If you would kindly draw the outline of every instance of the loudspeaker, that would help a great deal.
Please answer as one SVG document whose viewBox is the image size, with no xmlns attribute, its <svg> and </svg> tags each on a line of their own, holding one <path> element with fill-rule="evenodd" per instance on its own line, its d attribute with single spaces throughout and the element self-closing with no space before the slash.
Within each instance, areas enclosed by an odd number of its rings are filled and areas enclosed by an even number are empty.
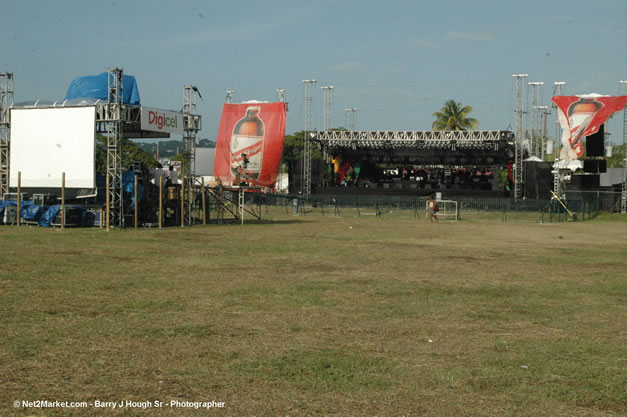
<svg viewBox="0 0 627 417">
<path fill-rule="evenodd" d="M 583 159 L 583 168 L 584 172 L 596 174 L 603 173 L 607 172 L 607 164 L 606 160 L 599 160 Z"/>
<path fill-rule="evenodd" d="M 586 136 L 586 153 L 588 157 L 597 156 L 601 157 L 605 156 L 604 135 L 604 123 L 599 128 L 598 132 L 592 135 Z"/>
<path fill-rule="evenodd" d="M 600 175 L 582 174 L 574 175 L 571 176 L 571 188 L 579 190 L 593 189 L 597 189 L 600 185 Z"/>
<path fill-rule="evenodd" d="M 551 163 L 545 162 L 527 161 L 523 163 L 524 183 L 524 196 L 529 199 L 544 200 L 549 200 L 551 197 L 551 192 L 553 184 L 552 169 Z"/>
</svg>

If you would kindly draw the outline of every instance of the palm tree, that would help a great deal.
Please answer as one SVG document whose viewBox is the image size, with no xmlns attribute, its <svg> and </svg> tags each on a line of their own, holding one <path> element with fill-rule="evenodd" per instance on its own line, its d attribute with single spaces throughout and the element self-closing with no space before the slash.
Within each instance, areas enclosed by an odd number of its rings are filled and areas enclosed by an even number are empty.
<svg viewBox="0 0 627 417">
<path fill-rule="evenodd" d="M 433 115 L 437 119 L 432 123 L 432 128 L 437 131 L 446 130 L 474 130 L 479 124 L 478 120 L 468 117 L 468 115 L 472 110 L 472 106 L 466 106 L 462 107 L 461 103 L 456 102 L 453 100 L 448 100 L 442 108 L 438 112 L 434 112 Z"/>
</svg>

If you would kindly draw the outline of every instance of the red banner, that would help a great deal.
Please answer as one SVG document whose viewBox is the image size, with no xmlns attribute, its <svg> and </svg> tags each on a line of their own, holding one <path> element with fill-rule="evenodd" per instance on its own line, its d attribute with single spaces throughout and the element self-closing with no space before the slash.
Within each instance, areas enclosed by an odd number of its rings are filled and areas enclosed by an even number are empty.
<svg viewBox="0 0 627 417">
<path fill-rule="evenodd" d="M 575 160 L 583 154 L 583 138 L 598 132 L 600 126 L 603 124 L 615 113 L 623 110 L 627 102 L 627 96 L 608 96 L 591 95 L 587 96 L 556 96 L 552 97 L 552 101 L 557 105 L 558 111 L 558 119 L 563 130 L 561 142 L 563 146 L 560 155 L 560 159 L 565 160 Z"/>
<path fill-rule="evenodd" d="M 274 103 L 262 103 L 224 104 L 218 133 L 214 166 L 214 174 L 224 185 L 239 185 L 260 186 L 274 188 L 276 182 L 282 156 L 285 132 L 286 114 L 286 107 L 284 101 Z"/>
</svg>

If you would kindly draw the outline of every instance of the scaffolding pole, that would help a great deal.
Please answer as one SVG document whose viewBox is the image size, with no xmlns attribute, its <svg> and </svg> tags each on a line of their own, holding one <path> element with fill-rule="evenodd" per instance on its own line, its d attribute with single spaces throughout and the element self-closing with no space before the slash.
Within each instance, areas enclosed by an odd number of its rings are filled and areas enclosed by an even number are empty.
<svg viewBox="0 0 627 417">
<path fill-rule="evenodd" d="M 515 201 L 522 198 L 523 174 L 522 161 L 524 157 L 522 144 L 524 139 L 524 130 L 523 117 L 525 113 L 523 108 L 524 88 L 524 82 L 528 76 L 528 74 L 513 74 L 516 84 L 516 88 L 515 129 L 516 138 L 515 139 L 515 152 L 514 175 L 514 195 Z"/>
<path fill-rule="evenodd" d="M 561 127 L 559 122 L 557 106 L 554 102 L 552 105 L 555 110 L 556 117 L 555 124 L 555 135 L 554 158 L 553 179 L 553 193 L 561 198 L 562 194 L 561 175 L 559 166 L 560 150 L 559 144 L 561 143 Z M 562 81 L 554 82 L 554 91 L 553 96 L 563 96 L 563 87 L 566 83 Z"/>
<path fill-rule="evenodd" d="M 10 124 L 10 109 L 13 103 L 14 93 L 13 73 L 3 72 L 0 75 L 0 200 L 8 192 L 9 186 L 9 178 L 10 168 L 9 164 Z"/>
<path fill-rule="evenodd" d="M 313 129 L 313 87 L 317 80 L 303 80 L 304 86 L 304 142 L 302 184 L 302 193 L 307 199 L 311 192 L 312 157 L 311 150 L 311 139 L 309 138 L 309 134 Z"/>
<path fill-rule="evenodd" d="M 122 119 L 123 95 L 123 69 L 117 67 L 108 69 L 108 99 L 106 109 L 105 121 L 107 128 L 107 176 L 109 180 L 109 198 L 110 222 L 115 226 L 123 227 L 124 223 L 124 218 L 122 191 L 122 149 L 123 127 Z"/>
<path fill-rule="evenodd" d="M 184 87 L 183 103 L 184 125 L 184 149 L 182 167 L 182 181 L 185 189 L 189 194 L 182 196 L 187 204 L 187 210 L 188 224 L 191 224 L 191 210 L 189 206 L 192 199 L 195 183 L 194 184 L 195 174 L 195 154 L 197 134 L 201 128 L 200 124 L 201 116 L 196 114 L 197 100 L 201 96 L 197 87 L 190 85 Z"/>
</svg>

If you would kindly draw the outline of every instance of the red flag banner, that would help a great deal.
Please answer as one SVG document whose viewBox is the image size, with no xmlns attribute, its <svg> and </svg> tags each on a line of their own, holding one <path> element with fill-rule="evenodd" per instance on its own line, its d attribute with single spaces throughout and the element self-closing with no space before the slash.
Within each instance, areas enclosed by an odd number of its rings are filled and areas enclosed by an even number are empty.
<svg viewBox="0 0 627 417">
<path fill-rule="evenodd" d="M 615 113 L 623 110 L 627 102 L 627 96 L 615 96 L 584 95 L 580 96 L 555 96 L 551 98 L 558 108 L 558 119 L 562 128 L 563 132 L 561 140 L 563 146 L 560 155 L 560 159 L 565 160 L 575 160 L 583 154 L 583 138 L 598 132 L 599 128 L 603 124 Z"/>
<path fill-rule="evenodd" d="M 240 185 L 244 183 L 251 186 L 260 186 L 273 188 L 276 182 L 283 150 L 286 119 L 286 107 L 284 101 L 274 103 L 262 103 L 224 104 L 218 133 L 214 166 L 214 174 L 224 185 Z"/>
</svg>

